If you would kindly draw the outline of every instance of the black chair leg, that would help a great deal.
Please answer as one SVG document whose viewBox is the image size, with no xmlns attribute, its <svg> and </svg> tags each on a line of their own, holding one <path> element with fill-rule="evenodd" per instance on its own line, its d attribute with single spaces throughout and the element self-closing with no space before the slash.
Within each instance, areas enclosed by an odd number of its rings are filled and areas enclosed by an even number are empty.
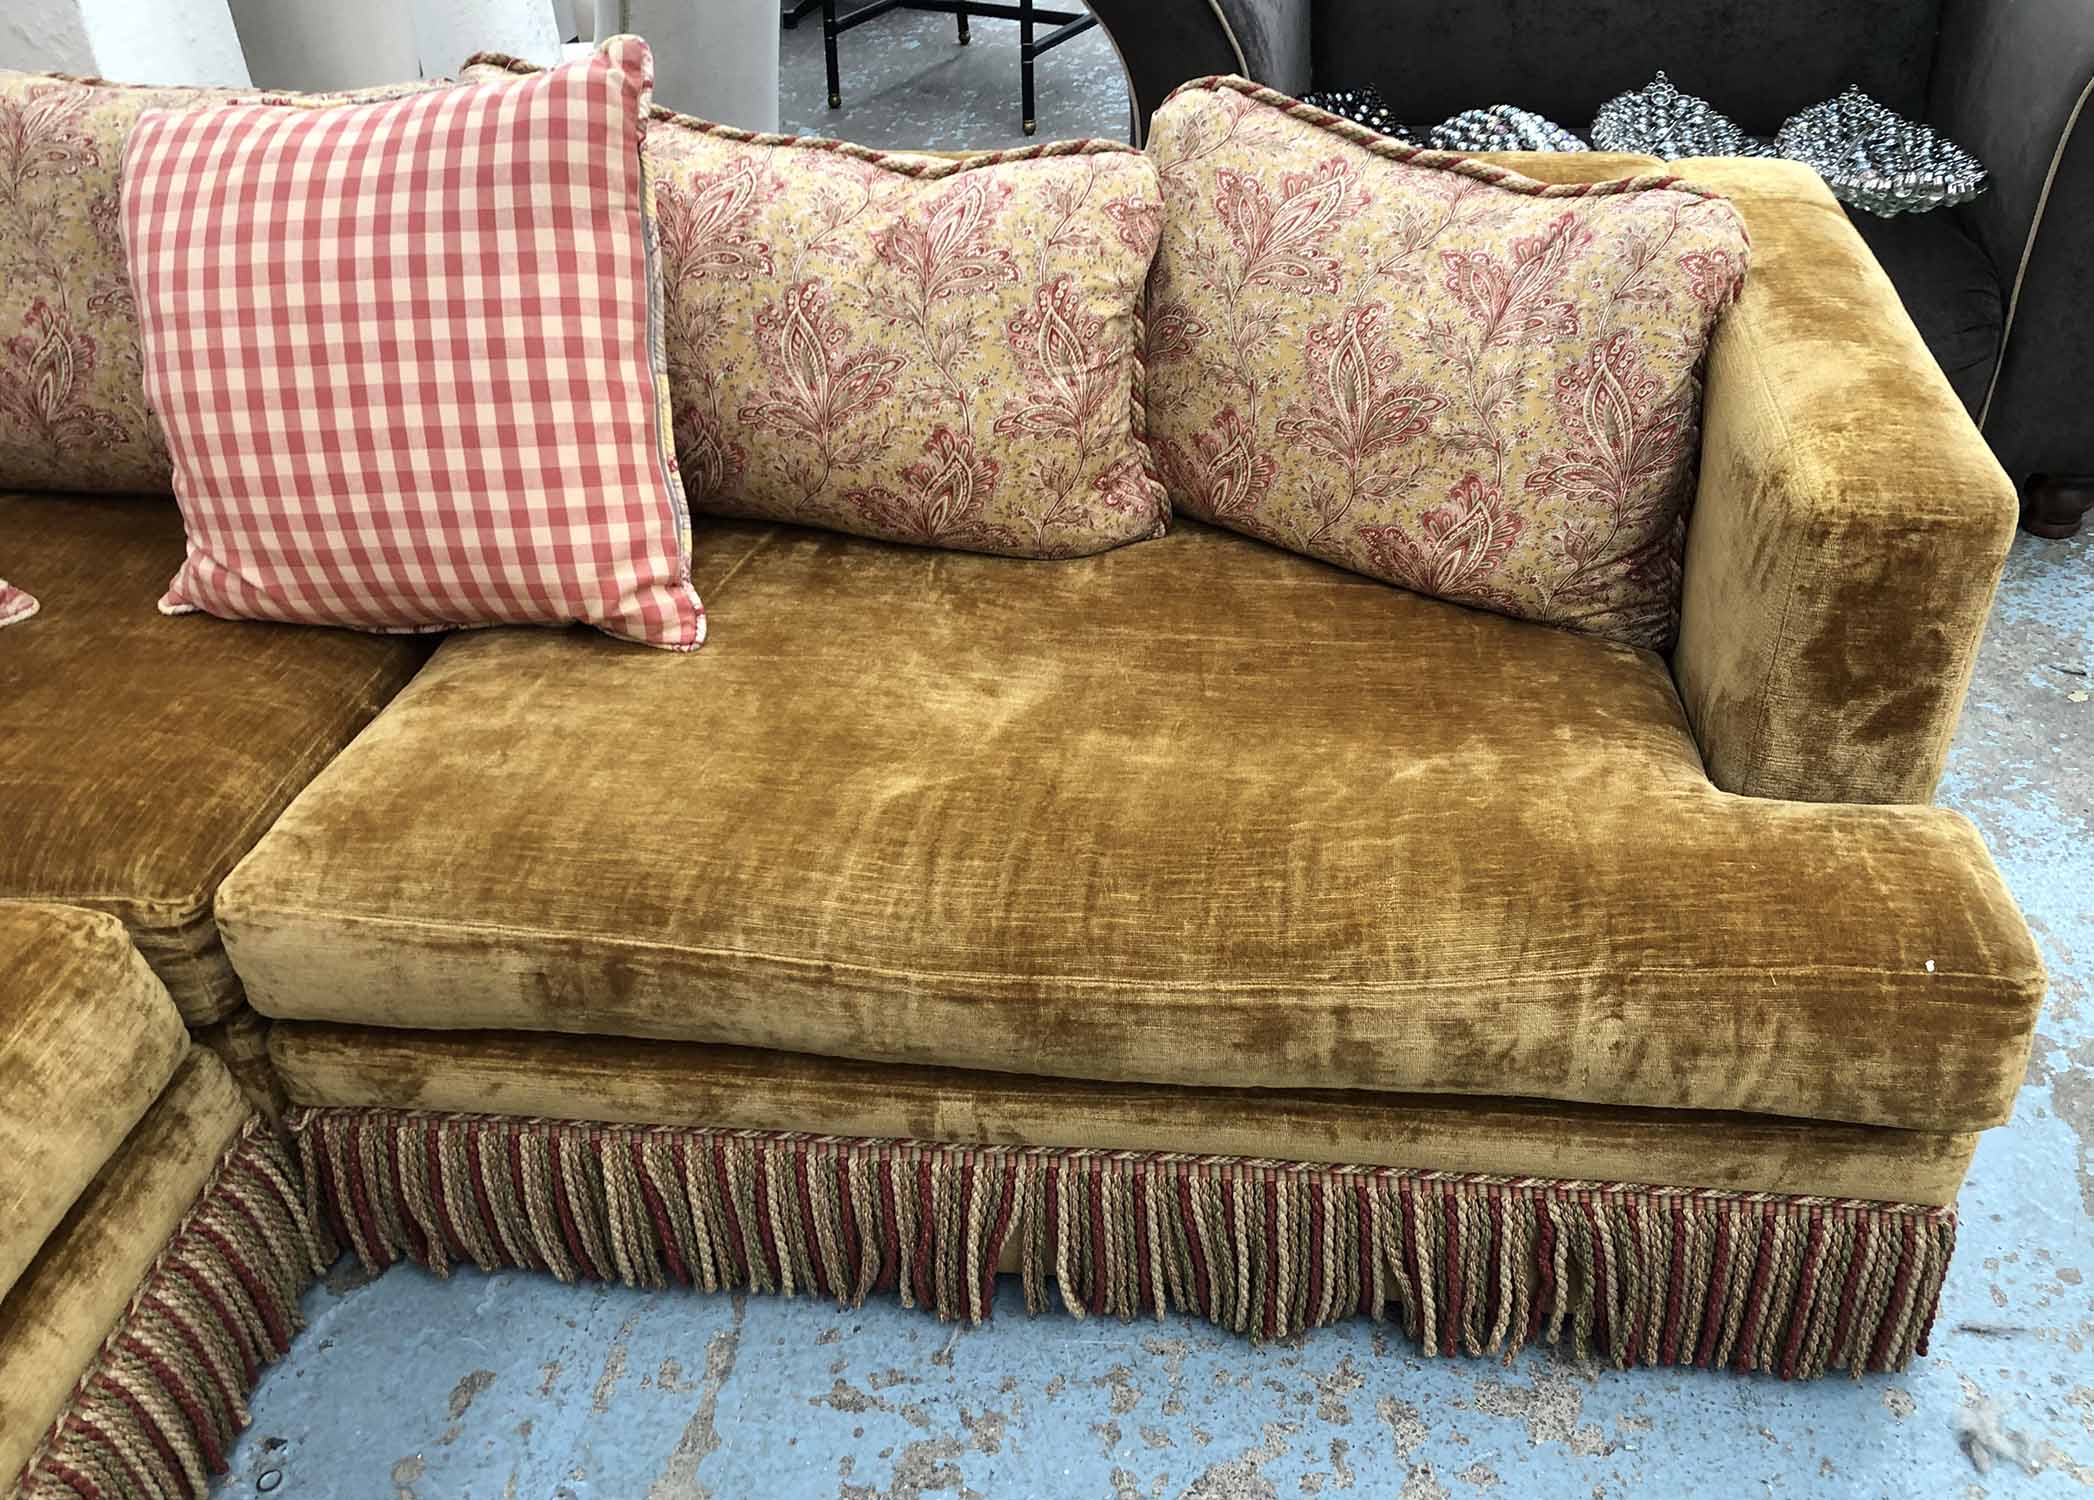
<svg viewBox="0 0 2094 1500">
<path fill-rule="evenodd" d="M 1024 135 L 1031 136 L 1037 132 L 1034 72 L 1034 0 L 1020 0 L 1022 128 Z"/>
<path fill-rule="evenodd" d="M 965 10 L 961 10 L 956 13 L 957 29 L 957 43 L 961 46 L 966 46 L 970 44 L 970 19 L 968 14 Z"/>
<path fill-rule="evenodd" d="M 828 89 L 828 107 L 835 110 L 841 106 L 836 0 L 822 0 L 825 58 Z"/>
</svg>

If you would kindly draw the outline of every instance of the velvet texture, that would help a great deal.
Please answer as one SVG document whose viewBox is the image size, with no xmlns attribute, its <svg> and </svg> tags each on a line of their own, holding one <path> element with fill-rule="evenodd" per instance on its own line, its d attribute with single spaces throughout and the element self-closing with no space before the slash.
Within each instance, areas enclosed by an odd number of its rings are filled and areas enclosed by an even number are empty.
<svg viewBox="0 0 2094 1500">
<path fill-rule="evenodd" d="M 287 1021 L 273 1028 L 270 1049 L 295 1107 L 471 1112 L 655 1126 L 818 1133 L 955 1144 L 1223 1155 L 1492 1175 L 1528 1175 L 1941 1205 L 1952 1204 L 1976 1136 L 1677 1111 L 1638 1111 L 1500 1099 L 1314 1090 L 1201 1089 L 1069 1080 L 832 1059 L 748 1048 L 521 1033 L 415 1032 Z"/>
<path fill-rule="evenodd" d="M 3 1298 L 54 1227 L 161 1092 L 188 1047 L 188 1037 L 164 990 L 113 917 L 76 908 L 0 903 L 0 1104 L 0 1287 Z"/>
<path fill-rule="evenodd" d="M 1443 1092 L 1804 1116 L 1959 1132 L 2007 1117 L 2044 981 L 2027 931 L 1972 828 L 1944 809 L 1821 806 L 1725 796 L 1709 784 L 1664 665 L 1648 653 L 1440 603 L 1189 522 L 1159 541 L 1049 568 L 745 525 L 706 528 L 693 577 L 731 603 L 731 646 L 667 674 L 571 632 L 458 636 L 288 811 L 221 888 L 217 915 L 254 1005 L 266 1015 L 433 1029 L 502 1028 L 713 1041 L 847 1057 L 1116 1081 Z M 707 726 L 678 756 L 623 754 L 640 722 Z"/>
<path fill-rule="evenodd" d="M 16 1476 L 120 1316 L 252 1113 L 216 1059 L 198 1050 L 187 1057 L 166 1090 L 81 1197 L 0 1306 L 0 1481 Z"/>
<path fill-rule="evenodd" d="M 119 916 L 190 1024 L 205 1025 L 237 1009 L 241 989 L 219 943 L 211 907 L 216 884 L 312 775 L 339 751 L 428 655 L 434 642 L 308 628 L 163 617 L 152 603 L 185 554 L 177 508 L 98 499 L 0 494 L 0 554 L 39 582 L 45 610 L 0 646 L 0 692 L 7 728 L 0 745 L 0 900 L 59 901 Z"/>
<path fill-rule="evenodd" d="M 244 1004 L 225 1018 L 191 1031 L 191 1042 L 214 1053 L 258 1112 L 272 1122 L 280 1121 L 286 1100 L 281 1080 L 269 1059 L 268 1042 L 269 1022 Z"/>
<path fill-rule="evenodd" d="M 1753 796 L 1864 803 L 1924 803 L 1935 789 L 2018 513 L 2015 491 L 1898 303 L 1897 294 L 1819 178 L 1798 164 L 1737 160 L 1684 160 L 1676 169 L 1737 201 L 1754 241 L 1754 266 L 1741 299 L 1720 325 L 1708 365 L 1700 487 L 1687 541 L 1682 633 L 1673 661 L 1681 692 L 1716 786 Z"/>
</svg>

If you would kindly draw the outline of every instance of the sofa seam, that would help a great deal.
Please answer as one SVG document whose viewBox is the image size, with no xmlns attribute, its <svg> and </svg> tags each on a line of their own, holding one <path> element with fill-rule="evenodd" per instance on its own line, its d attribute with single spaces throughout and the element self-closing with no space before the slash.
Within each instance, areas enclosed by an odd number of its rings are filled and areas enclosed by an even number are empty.
<svg viewBox="0 0 2094 1500">
<path fill-rule="evenodd" d="M 1782 612 L 1759 691 L 1758 715 L 1746 772 L 1739 791 L 1746 796 L 1762 796 L 1767 779 L 1764 773 L 1764 760 L 1771 733 L 1775 687 L 1786 651 L 1799 588 L 1798 579 L 1802 564 L 1799 549 L 1792 549 L 1785 571 Z M 1732 315 L 1744 337 L 1745 349 L 1767 407 L 1778 429 L 1784 449 L 1799 466 L 1807 462 L 1773 384 L 1763 353 L 1763 341 L 1756 310 L 1742 305 L 1733 309 Z"/>
</svg>

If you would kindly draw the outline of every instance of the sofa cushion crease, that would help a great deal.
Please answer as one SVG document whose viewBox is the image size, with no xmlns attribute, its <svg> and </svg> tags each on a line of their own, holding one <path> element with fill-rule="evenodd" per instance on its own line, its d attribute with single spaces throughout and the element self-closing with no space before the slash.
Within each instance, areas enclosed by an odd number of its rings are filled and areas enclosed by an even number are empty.
<svg viewBox="0 0 2094 1500">
<path fill-rule="evenodd" d="M 0 649 L 0 697 L 9 703 L 8 733 L 0 738 L 0 803 L 13 835 L 0 845 L 0 901 L 58 901 L 110 912 L 121 919 L 188 1021 L 201 1026 L 233 1014 L 242 1002 L 238 980 L 224 954 L 213 915 L 216 884 L 312 775 L 358 732 L 433 650 L 434 641 L 320 629 L 162 617 L 151 602 L 183 556 L 183 523 L 176 507 L 88 497 L 0 494 L 0 551 L 33 560 L 45 586 L 44 611 Z"/>
<path fill-rule="evenodd" d="M 0 1163 L 0 1299 L 6 1294 L 53 1229 L 156 1100 L 188 1050 L 189 1039 L 164 988 L 132 945 L 117 918 L 77 907 L 0 903 Z"/>
</svg>

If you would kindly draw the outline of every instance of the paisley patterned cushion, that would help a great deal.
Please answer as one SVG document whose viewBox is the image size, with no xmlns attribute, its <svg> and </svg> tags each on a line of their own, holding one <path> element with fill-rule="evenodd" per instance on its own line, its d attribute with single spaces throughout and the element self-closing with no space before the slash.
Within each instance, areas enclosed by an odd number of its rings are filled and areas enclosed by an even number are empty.
<svg viewBox="0 0 2094 1500">
<path fill-rule="evenodd" d="M 239 99 L 322 105 L 376 99 L 438 85 L 427 80 L 349 94 L 286 97 L 245 90 L 133 86 L 0 70 L 0 487 L 168 495 L 172 489 L 170 461 L 158 423 L 147 412 L 142 382 L 137 321 L 126 274 L 118 220 L 118 174 L 124 140 L 145 109 L 197 107 Z"/>
<path fill-rule="evenodd" d="M 1154 171 L 1144 155 L 1118 143 L 1079 140 L 956 159 L 741 131 L 657 110 L 647 138 L 659 209 L 675 434 L 693 511 L 811 524 L 895 541 L 1025 557 L 1081 556 L 1162 533 L 1169 508 L 1145 446 L 1137 313 L 1162 214 Z M 463 69 L 468 81 L 530 66 L 485 53 Z"/>
<path fill-rule="evenodd" d="M 1427 594 L 1661 650 L 1677 635 L 1681 544 L 1699 440 L 1700 365 L 1719 314 L 1738 294 L 1748 250 L 1741 220 L 1727 201 L 1667 177 L 1546 186 L 1484 162 L 1408 147 L 1238 78 L 1189 82 L 1156 113 L 1148 145 L 1162 180 L 1166 219 L 1149 297 L 1150 428 L 1172 501 L 1193 515 Z"/>
</svg>

